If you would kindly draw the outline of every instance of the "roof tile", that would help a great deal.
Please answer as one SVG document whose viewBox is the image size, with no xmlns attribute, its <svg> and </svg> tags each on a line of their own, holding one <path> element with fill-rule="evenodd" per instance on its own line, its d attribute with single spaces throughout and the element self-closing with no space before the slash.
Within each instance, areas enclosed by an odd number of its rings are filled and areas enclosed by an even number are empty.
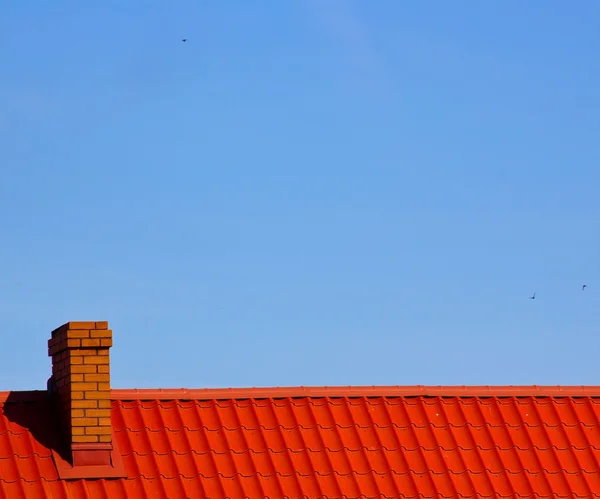
<svg viewBox="0 0 600 499">
<path fill-rule="evenodd" d="M 57 439 L 51 406 L 44 397 L 3 403 L 0 421 L 0 498 L 131 498 L 166 497 L 170 499 L 203 497 L 230 498 L 421 497 L 600 497 L 600 396 L 368 396 L 332 396 L 191 400 L 112 400 L 112 416 L 115 435 L 124 463 L 128 479 L 59 481 L 51 451 Z"/>
</svg>

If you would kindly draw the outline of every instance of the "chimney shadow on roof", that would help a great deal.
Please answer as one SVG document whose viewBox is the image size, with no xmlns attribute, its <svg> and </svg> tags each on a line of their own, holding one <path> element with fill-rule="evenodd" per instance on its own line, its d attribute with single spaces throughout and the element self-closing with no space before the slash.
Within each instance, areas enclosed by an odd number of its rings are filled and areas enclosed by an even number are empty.
<svg viewBox="0 0 600 499">
<path fill-rule="evenodd" d="M 70 462 L 71 458 L 65 445 L 60 428 L 56 402 L 53 397 L 45 391 L 10 391 L 3 405 L 3 413 L 5 418 L 12 423 L 23 428 L 41 445 L 58 453 L 64 459 Z M 23 431 L 14 427 L 9 430 L 15 434 Z"/>
</svg>

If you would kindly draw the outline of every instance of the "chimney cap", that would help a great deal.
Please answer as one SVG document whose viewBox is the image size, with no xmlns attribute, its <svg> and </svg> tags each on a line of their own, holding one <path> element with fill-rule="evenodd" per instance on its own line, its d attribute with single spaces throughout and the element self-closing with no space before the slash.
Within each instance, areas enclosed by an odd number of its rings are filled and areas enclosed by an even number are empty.
<svg viewBox="0 0 600 499">
<path fill-rule="evenodd" d="M 69 322 L 52 331 L 51 337 L 48 341 L 48 355 L 54 358 L 66 351 L 71 349 L 90 348 L 110 348 L 112 345 L 112 330 L 108 329 L 108 321 Z"/>
<path fill-rule="evenodd" d="M 71 321 L 64 324 L 53 330 L 51 334 L 53 338 L 69 330 L 108 330 L 108 321 Z"/>
</svg>

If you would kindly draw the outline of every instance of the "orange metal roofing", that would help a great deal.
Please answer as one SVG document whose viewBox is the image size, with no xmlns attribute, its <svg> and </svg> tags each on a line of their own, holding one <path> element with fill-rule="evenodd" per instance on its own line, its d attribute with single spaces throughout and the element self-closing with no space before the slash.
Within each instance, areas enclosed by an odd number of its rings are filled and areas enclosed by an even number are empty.
<svg viewBox="0 0 600 499">
<path fill-rule="evenodd" d="M 49 450 L 57 442 L 51 407 L 43 392 L 0 397 L 0 499 L 39 498 L 227 498 L 518 497 L 600 497 L 600 387 L 383 387 L 379 388 L 317 388 L 225 390 L 113 390 L 112 415 L 116 438 L 126 469 L 127 479 L 59 481 Z"/>
</svg>

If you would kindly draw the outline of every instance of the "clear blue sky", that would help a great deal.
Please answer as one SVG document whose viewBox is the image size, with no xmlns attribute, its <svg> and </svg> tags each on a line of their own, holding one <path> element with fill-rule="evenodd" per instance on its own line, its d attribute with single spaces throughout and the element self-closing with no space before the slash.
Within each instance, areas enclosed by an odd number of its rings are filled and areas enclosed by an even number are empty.
<svg viewBox="0 0 600 499">
<path fill-rule="evenodd" d="M 51 329 L 69 320 L 108 320 L 114 329 L 112 372 L 114 388 L 373 384 L 600 384 L 600 3 L 596 1 L 341 1 L 101 1 L 4 1 L 0 9 L 0 281 L 0 390 L 44 388 L 51 369 L 46 344 Z"/>
</svg>

